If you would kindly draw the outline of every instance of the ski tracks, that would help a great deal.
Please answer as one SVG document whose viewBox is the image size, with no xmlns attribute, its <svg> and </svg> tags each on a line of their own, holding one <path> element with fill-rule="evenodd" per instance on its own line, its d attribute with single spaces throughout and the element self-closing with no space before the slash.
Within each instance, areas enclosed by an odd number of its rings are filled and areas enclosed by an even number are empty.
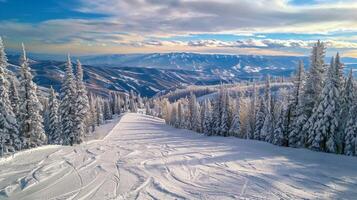
<svg viewBox="0 0 357 200">
<path fill-rule="evenodd" d="M 73 147 L 59 147 L 49 150 L 40 150 L 17 156 L 13 163 L 8 163 L 2 168 L 6 174 L 0 174 L 0 198 L 11 199 L 49 199 L 53 200 L 66 199 L 78 200 L 97 199 L 103 200 L 114 199 L 207 199 L 320 199 L 344 197 L 344 190 L 357 184 L 357 180 L 352 176 L 346 176 L 346 172 L 334 170 L 330 174 L 313 168 L 320 165 L 321 160 L 314 161 L 311 157 L 311 163 L 305 163 L 300 160 L 292 160 L 296 157 L 285 157 L 271 149 L 269 144 L 262 144 L 254 143 L 258 148 L 245 145 L 250 141 L 236 142 L 229 138 L 207 137 L 185 130 L 175 129 L 165 125 L 163 121 L 159 119 L 137 114 L 126 114 L 104 139 L 89 142 Z M 348 195 L 355 196 L 357 192 L 350 190 Z M 11 172 L 10 167 L 15 167 Z"/>
</svg>

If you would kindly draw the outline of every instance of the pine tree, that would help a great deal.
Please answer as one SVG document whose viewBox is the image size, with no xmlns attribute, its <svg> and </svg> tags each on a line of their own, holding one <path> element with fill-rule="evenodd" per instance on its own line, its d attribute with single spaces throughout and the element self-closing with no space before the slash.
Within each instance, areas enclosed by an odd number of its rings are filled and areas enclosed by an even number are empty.
<svg viewBox="0 0 357 200">
<path fill-rule="evenodd" d="M 96 115 L 97 122 L 97 126 L 99 126 L 103 124 L 104 122 L 103 107 L 103 100 L 101 98 L 97 98 L 96 101 L 96 111 L 97 117 Z"/>
<path fill-rule="evenodd" d="M 229 134 L 230 136 L 234 136 L 236 137 L 240 136 L 241 127 L 240 122 L 240 106 L 239 97 L 236 101 L 235 105 L 235 109 L 234 110 L 232 122 L 231 126 L 229 130 Z"/>
<path fill-rule="evenodd" d="M 119 95 L 114 93 L 113 96 L 113 113 L 118 115 L 121 114 L 121 99 Z"/>
<path fill-rule="evenodd" d="M 212 122 L 213 135 L 221 135 L 222 130 L 221 127 L 222 127 L 221 122 L 222 118 L 222 114 L 223 108 L 222 110 L 224 98 L 224 89 L 222 85 L 221 85 L 217 95 L 213 103 L 213 107 Z"/>
<path fill-rule="evenodd" d="M 76 142 L 74 133 L 78 131 L 74 130 L 78 127 L 75 127 L 75 119 L 76 111 L 75 107 L 76 103 L 76 87 L 75 80 L 73 72 L 71 60 L 69 55 L 68 54 L 66 65 L 65 75 L 62 84 L 60 95 L 61 99 L 60 106 L 59 111 L 60 109 L 61 123 L 61 128 L 63 139 L 63 144 L 68 145 L 72 145 Z"/>
<path fill-rule="evenodd" d="M 340 123 L 344 124 L 340 131 L 343 131 L 344 141 L 344 153 L 347 155 L 351 156 L 355 154 L 355 140 L 357 129 L 356 112 L 357 110 L 355 97 L 356 97 L 354 84 L 353 81 L 353 76 L 352 71 L 351 69 L 344 91 L 344 95 L 342 98 L 341 110 L 340 114 L 341 118 Z M 346 117 L 346 113 L 348 113 L 347 115 Z"/>
<path fill-rule="evenodd" d="M 177 115 L 178 120 L 176 121 L 178 121 L 176 126 L 179 128 L 184 128 L 184 112 L 182 107 L 182 103 L 180 102 L 178 102 L 178 117 Z"/>
<path fill-rule="evenodd" d="M 176 105 L 174 104 L 172 108 L 171 115 L 170 125 L 175 126 L 173 127 L 177 128 L 177 124 L 178 118 Z"/>
<path fill-rule="evenodd" d="M 83 70 L 82 65 L 79 60 L 77 60 L 77 64 L 75 84 L 75 92 L 74 96 L 75 100 L 74 99 L 75 105 L 73 109 L 74 109 L 74 114 L 73 135 L 73 143 L 75 143 L 80 144 L 83 140 L 83 138 L 86 132 L 87 128 L 88 125 L 86 124 L 89 110 L 89 102 L 87 92 L 85 85 L 83 81 Z"/>
<path fill-rule="evenodd" d="M 21 135 L 24 141 L 25 148 L 36 147 L 47 143 L 47 137 L 46 137 L 43 125 L 43 119 L 41 114 L 42 106 L 38 98 L 37 93 L 37 88 L 36 84 L 32 81 L 32 77 L 31 70 L 29 66 L 29 62 L 26 56 L 25 48 L 23 44 L 23 54 L 21 58 L 21 71 L 20 88 L 21 100 L 19 108 L 20 129 Z"/>
<path fill-rule="evenodd" d="M 307 75 L 306 83 L 304 87 L 304 93 L 302 101 L 302 107 L 303 109 L 302 114 L 300 114 L 297 120 L 300 122 L 297 128 L 302 135 L 302 142 L 307 146 L 311 146 L 311 138 L 314 136 L 309 135 L 311 131 L 309 131 L 312 127 L 315 120 L 315 116 L 312 116 L 317 103 L 320 101 L 319 97 L 322 90 L 323 85 L 323 81 L 325 74 L 325 66 L 324 62 L 325 54 L 325 48 L 322 42 L 318 41 L 313 47 L 312 54 L 310 58 L 311 62 L 309 72 Z"/>
<path fill-rule="evenodd" d="M 229 136 L 230 123 L 229 114 L 229 107 L 230 103 L 229 101 L 230 99 L 228 91 L 226 89 L 223 91 L 223 95 L 221 101 L 221 115 L 220 130 L 219 135 L 224 136 Z"/>
<path fill-rule="evenodd" d="M 105 120 L 109 120 L 113 118 L 111 109 L 110 108 L 110 104 L 108 100 L 104 101 L 104 118 Z"/>
<path fill-rule="evenodd" d="M 89 126 L 91 132 L 95 131 L 95 128 L 97 124 L 97 119 L 96 106 L 96 102 L 95 98 L 92 94 L 90 95 L 89 96 L 89 106 L 90 104 L 89 113 L 90 117 L 87 118 L 87 123 Z"/>
<path fill-rule="evenodd" d="M 291 123 L 292 121 L 291 130 L 287 132 L 289 132 L 289 146 L 294 147 L 299 147 L 303 146 L 303 139 L 301 131 L 303 121 L 299 121 L 305 118 L 303 111 L 304 111 L 302 99 L 303 99 L 304 81 L 304 65 L 302 61 L 299 61 L 299 64 L 296 76 L 295 75 L 294 85 L 293 89 L 292 100 L 290 104 L 291 114 L 292 116 Z"/>
<path fill-rule="evenodd" d="M 16 82 L 16 78 L 15 77 L 11 77 L 10 80 L 10 87 L 9 94 L 12 107 L 14 113 L 18 118 L 19 112 L 19 104 L 20 100 L 19 98 L 18 87 Z"/>
<path fill-rule="evenodd" d="M 129 108 L 130 112 L 132 112 L 136 113 L 138 109 L 138 106 L 136 100 L 135 95 L 133 90 L 130 91 L 129 100 Z"/>
<path fill-rule="evenodd" d="M 204 112 L 203 119 L 203 127 L 202 125 L 203 133 L 210 136 L 213 132 L 212 127 L 212 110 L 210 101 L 207 98 L 204 102 L 203 109 L 203 114 Z"/>
<path fill-rule="evenodd" d="M 257 95 L 256 84 L 254 81 L 253 85 L 253 89 L 252 96 L 250 100 L 250 104 L 249 108 L 248 119 L 247 138 L 248 139 L 254 139 L 255 125 L 256 119 L 257 105 L 256 100 L 257 102 Z"/>
<path fill-rule="evenodd" d="M 189 129 L 199 132 L 200 128 L 200 117 L 198 104 L 196 98 L 196 97 L 191 91 L 189 102 Z"/>
<path fill-rule="evenodd" d="M 6 153 L 21 149 L 21 142 L 19 138 L 18 122 L 17 122 L 9 96 L 9 87 L 7 69 L 6 69 L 8 65 L 3 43 L 0 36 L 0 146 L 1 150 L 0 155 L 1 156 Z"/>
<path fill-rule="evenodd" d="M 312 123 L 312 129 L 311 127 L 309 138 L 311 142 L 311 148 L 318 151 L 325 151 L 333 153 L 337 153 L 339 151 L 337 147 L 337 131 L 339 119 L 339 90 L 338 86 L 339 78 L 336 72 L 336 67 L 334 61 L 333 57 L 329 68 L 326 80 L 321 94 L 319 98 L 320 100 L 315 110 L 314 116 L 314 123 Z"/>
<path fill-rule="evenodd" d="M 270 77 L 268 77 L 266 82 L 264 98 L 265 109 L 264 114 L 264 121 L 263 125 L 261 129 L 260 135 L 260 139 L 267 142 L 272 142 L 273 136 L 273 120 L 272 106 L 271 101 L 272 103 L 271 92 L 270 81 Z"/>
<path fill-rule="evenodd" d="M 146 102 L 145 107 L 145 114 L 148 115 L 152 115 L 151 108 L 150 107 L 150 103 L 148 102 Z"/>
<path fill-rule="evenodd" d="M 288 132 L 286 124 L 287 122 L 286 116 L 287 114 L 287 105 L 285 105 L 285 101 L 281 103 L 283 104 L 281 109 L 279 115 L 276 125 L 275 125 L 273 141 L 272 143 L 276 145 L 283 146 L 288 146 Z"/>
<path fill-rule="evenodd" d="M 62 139 L 60 126 L 59 109 L 59 104 L 57 99 L 56 94 L 53 88 L 51 87 L 49 99 L 49 104 L 48 108 L 49 112 L 49 124 L 48 139 L 48 143 L 51 144 L 62 144 Z"/>
<path fill-rule="evenodd" d="M 261 138 L 261 131 L 263 127 L 265 119 L 265 102 L 263 98 L 260 98 L 260 104 L 256 117 L 255 125 L 254 138 L 256 140 L 263 140 L 266 138 Z"/>
</svg>

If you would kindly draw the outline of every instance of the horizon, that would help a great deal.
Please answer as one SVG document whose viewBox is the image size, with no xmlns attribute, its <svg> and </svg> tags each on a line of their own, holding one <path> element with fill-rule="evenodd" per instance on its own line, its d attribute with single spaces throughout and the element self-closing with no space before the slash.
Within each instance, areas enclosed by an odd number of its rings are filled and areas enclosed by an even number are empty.
<svg viewBox="0 0 357 200">
<path fill-rule="evenodd" d="M 146 0 L 127 1 L 79 0 L 65 0 L 60 2 L 53 0 L 32 2 L 28 4 L 21 0 L 0 0 L 0 34 L 3 38 L 6 47 L 11 51 L 18 51 L 23 41 L 30 52 L 34 53 L 59 55 L 69 53 L 77 55 L 137 54 L 186 52 L 190 53 L 213 54 L 245 55 L 308 56 L 312 45 L 319 39 L 327 45 L 327 56 L 331 56 L 338 52 L 344 57 L 357 57 L 357 24 L 354 20 L 354 16 L 357 10 L 357 3 L 351 0 L 336 1 L 324 0 L 259 0 L 254 2 L 226 0 L 222 1 L 214 0 L 172 0 L 168 1 Z"/>
</svg>

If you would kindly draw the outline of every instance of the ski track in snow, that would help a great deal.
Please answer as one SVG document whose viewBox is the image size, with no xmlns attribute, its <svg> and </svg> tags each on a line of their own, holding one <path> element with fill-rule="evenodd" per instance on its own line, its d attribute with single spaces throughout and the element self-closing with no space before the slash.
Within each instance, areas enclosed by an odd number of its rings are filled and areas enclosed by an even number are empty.
<svg viewBox="0 0 357 200">
<path fill-rule="evenodd" d="M 354 199 L 357 195 L 357 158 L 314 152 L 308 150 L 277 147 L 263 142 L 219 137 L 206 137 L 190 131 L 177 129 L 168 126 L 160 119 L 138 114 L 125 114 L 118 123 L 114 121 L 101 131 L 109 132 L 106 137 L 102 132 L 100 137 L 73 147 L 63 146 L 47 146 L 18 153 L 13 157 L 0 160 L 0 199 L 51 199 L 55 200 L 66 199 L 173 199 Z"/>
</svg>

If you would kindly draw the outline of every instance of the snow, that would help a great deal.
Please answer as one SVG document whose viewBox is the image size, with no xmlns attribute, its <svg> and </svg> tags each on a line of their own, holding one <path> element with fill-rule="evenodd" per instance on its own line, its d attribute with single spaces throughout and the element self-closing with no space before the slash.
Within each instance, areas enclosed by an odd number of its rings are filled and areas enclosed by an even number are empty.
<svg viewBox="0 0 357 200">
<path fill-rule="evenodd" d="M 124 115 L 118 123 L 116 119 L 100 130 L 102 136 L 98 139 L 75 146 L 46 146 L 18 153 L 13 157 L 0 160 L 0 199 L 135 199 L 354 199 L 357 194 L 357 158 L 311 151 L 304 149 L 298 149 L 278 147 L 264 142 L 225 137 L 209 137 L 181 129 L 175 129 L 164 124 L 163 120 L 140 114 L 129 113 Z M 109 133 L 104 137 L 104 132 Z"/>
</svg>

